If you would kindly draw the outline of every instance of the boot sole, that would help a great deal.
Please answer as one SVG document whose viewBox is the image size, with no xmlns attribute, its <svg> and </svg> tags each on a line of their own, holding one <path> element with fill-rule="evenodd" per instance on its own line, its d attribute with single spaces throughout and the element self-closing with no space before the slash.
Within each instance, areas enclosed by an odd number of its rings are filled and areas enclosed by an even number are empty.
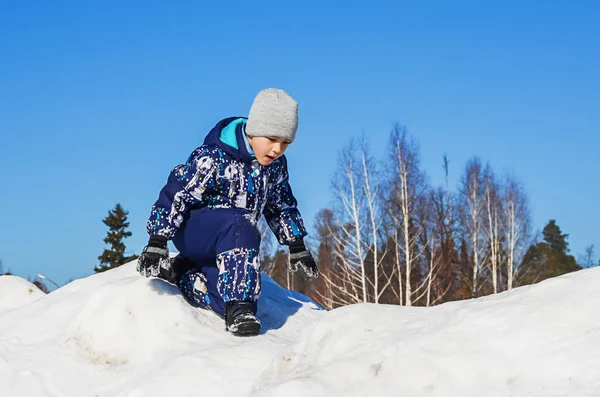
<svg viewBox="0 0 600 397">
<path fill-rule="evenodd" d="M 248 336 L 255 336 L 260 333 L 261 325 L 257 322 L 252 321 L 250 322 L 245 322 L 241 323 L 236 326 L 226 330 L 230 332 L 232 335 L 245 337 Z"/>
</svg>

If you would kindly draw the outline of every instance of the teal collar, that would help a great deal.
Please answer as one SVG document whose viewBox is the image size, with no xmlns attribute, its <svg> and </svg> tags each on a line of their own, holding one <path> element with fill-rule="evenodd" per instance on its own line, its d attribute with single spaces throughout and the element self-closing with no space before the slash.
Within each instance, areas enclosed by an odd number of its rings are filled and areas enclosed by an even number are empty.
<svg viewBox="0 0 600 397">
<path fill-rule="evenodd" d="M 255 157 L 255 154 L 252 149 L 248 141 L 245 131 L 246 119 L 242 118 L 233 121 L 226 126 L 221 130 L 220 136 L 220 140 L 224 143 L 234 148 L 234 149 L 239 150 L 236 134 L 236 130 L 238 125 L 242 124 L 242 133 L 244 140 L 245 145 L 247 150 L 249 154 Z"/>
<path fill-rule="evenodd" d="M 244 140 L 248 153 L 254 157 L 255 157 L 255 154 L 249 143 L 248 138 L 246 134 L 245 129 L 246 124 L 244 122 L 242 129 Z"/>
</svg>

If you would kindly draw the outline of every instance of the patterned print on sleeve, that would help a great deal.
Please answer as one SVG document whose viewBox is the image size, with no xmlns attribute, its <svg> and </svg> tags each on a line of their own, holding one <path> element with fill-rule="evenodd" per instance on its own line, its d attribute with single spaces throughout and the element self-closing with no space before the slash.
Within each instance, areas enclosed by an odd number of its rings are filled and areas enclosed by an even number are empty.
<svg viewBox="0 0 600 397">
<path fill-rule="evenodd" d="M 269 226 L 276 236 L 280 244 L 284 245 L 288 245 L 292 242 L 301 239 L 307 235 L 303 220 L 297 207 L 297 202 L 292 192 L 287 169 L 287 163 L 283 157 L 277 173 L 277 179 L 275 184 L 270 188 L 265 208 L 263 212 L 267 221 Z"/>
<path fill-rule="evenodd" d="M 183 216 L 188 209 L 202 200 L 207 190 L 211 188 L 215 181 L 215 174 L 216 170 L 214 157 L 206 148 L 200 147 L 194 151 L 186 163 L 176 167 L 171 171 L 166 185 L 162 188 L 157 201 L 152 207 L 151 214 L 147 222 L 147 232 L 152 235 L 161 235 L 169 239 L 173 237 L 183 220 Z"/>
</svg>

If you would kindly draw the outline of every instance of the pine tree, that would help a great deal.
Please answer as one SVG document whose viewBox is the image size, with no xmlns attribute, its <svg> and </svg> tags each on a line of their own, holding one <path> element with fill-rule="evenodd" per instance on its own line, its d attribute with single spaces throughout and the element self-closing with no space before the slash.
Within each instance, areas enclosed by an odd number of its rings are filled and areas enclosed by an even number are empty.
<svg viewBox="0 0 600 397">
<path fill-rule="evenodd" d="M 545 279 L 562 275 L 571 272 L 581 270 L 574 257 L 567 254 L 568 250 L 567 234 L 563 234 L 554 220 L 550 220 L 543 230 L 544 242 L 540 242 L 530 247 L 524 257 L 517 274 L 519 285 L 527 285 L 536 283 Z"/>
<path fill-rule="evenodd" d="M 111 246 L 111 249 L 105 249 L 103 253 L 98 258 L 101 264 L 93 269 L 97 273 L 118 267 L 129 261 L 136 259 L 137 255 L 125 257 L 125 251 L 126 247 L 123 241 L 124 238 L 130 237 L 132 233 L 126 230 L 129 226 L 127 219 L 128 211 L 124 210 L 118 202 L 114 209 L 109 212 L 107 217 L 103 219 L 103 223 L 110 228 L 103 241 Z"/>
<path fill-rule="evenodd" d="M 555 220 L 550 220 L 543 230 L 543 236 L 544 240 L 549 244 L 552 249 L 563 254 L 568 253 L 568 244 L 566 240 L 569 234 L 563 234 L 559 226 L 557 225 Z"/>
</svg>

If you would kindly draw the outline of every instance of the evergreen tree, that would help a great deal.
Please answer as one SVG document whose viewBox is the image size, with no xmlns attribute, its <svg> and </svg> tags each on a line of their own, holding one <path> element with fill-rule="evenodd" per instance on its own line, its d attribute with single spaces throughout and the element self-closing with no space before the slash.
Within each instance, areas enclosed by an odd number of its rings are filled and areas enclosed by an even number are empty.
<svg viewBox="0 0 600 397">
<path fill-rule="evenodd" d="M 109 249 L 105 249 L 103 253 L 98 258 L 101 264 L 93 269 L 96 273 L 101 272 L 118 267 L 129 261 L 136 259 L 138 255 L 125 256 L 125 251 L 126 247 L 123 241 L 124 238 L 130 237 L 132 233 L 126 230 L 129 226 L 127 219 L 128 211 L 124 210 L 118 202 L 114 209 L 109 212 L 107 217 L 103 219 L 103 223 L 110 228 L 103 241 L 112 247 Z"/>
<path fill-rule="evenodd" d="M 568 238 L 568 234 L 563 234 L 559 226 L 557 225 L 555 220 L 550 220 L 548 224 L 544 227 L 543 232 L 543 239 L 549 244 L 550 248 L 554 250 L 563 254 L 567 254 L 569 250 L 568 248 L 568 244 L 566 240 Z"/>
<path fill-rule="evenodd" d="M 582 269 L 577 263 L 576 259 L 572 255 L 568 255 L 568 244 L 566 241 L 567 234 L 563 234 L 554 220 L 551 220 L 544 228 L 543 233 L 545 242 L 540 242 L 530 247 L 524 257 L 522 265 L 519 268 L 517 276 L 518 280 L 518 285 L 529 285 L 546 279 Z"/>
</svg>

